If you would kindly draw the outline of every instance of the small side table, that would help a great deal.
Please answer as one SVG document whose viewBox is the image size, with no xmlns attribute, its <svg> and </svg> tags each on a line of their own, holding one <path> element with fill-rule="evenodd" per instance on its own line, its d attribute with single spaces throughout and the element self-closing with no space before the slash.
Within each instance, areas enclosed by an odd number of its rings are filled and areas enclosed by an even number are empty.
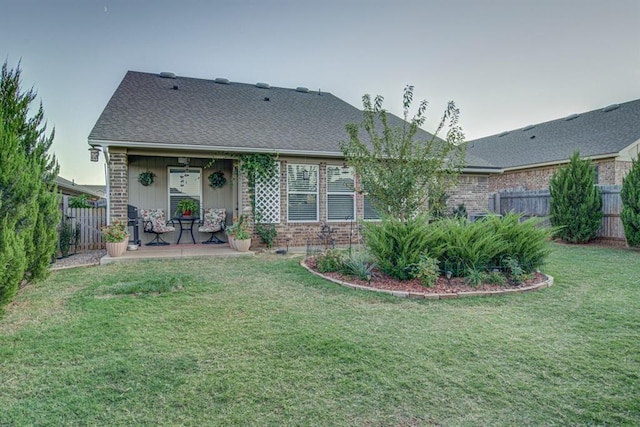
<svg viewBox="0 0 640 427">
<path fill-rule="evenodd" d="M 171 218 L 179 223 L 179 237 L 177 241 L 178 245 L 182 236 L 182 232 L 185 230 L 189 230 L 190 232 L 193 244 L 197 243 L 196 242 L 193 233 L 193 229 L 195 222 L 199 220 L 199 216 L 179 216 Z"/>
</svg>

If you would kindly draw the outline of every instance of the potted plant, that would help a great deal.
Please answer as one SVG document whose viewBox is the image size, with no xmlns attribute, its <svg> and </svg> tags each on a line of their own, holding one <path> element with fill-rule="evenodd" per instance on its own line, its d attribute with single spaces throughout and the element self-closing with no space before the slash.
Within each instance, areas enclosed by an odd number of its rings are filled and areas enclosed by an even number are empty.
<svg viewBox="0 0 640 427">
<path fill-rule="evenodd" d="M 226 227 L 225 232 L 228 238 L 228 242 L 231 249 L 236 249 L 235 244 L 235 236 L 236 232 L 237 224 L 233 224 Z"/>
<path fill-rule="evenodd" d="M 251 235 L 247 229 L 245 223 L 245 217 L 241 216 L 239 221 L 235 230 L 234 241 L 235 249 L 240 252 L 247 252 L 251 245 Z"/>
<path fill-rule="evenodd" d="M 198 210 L 198 203 L 193 199 L 187 198 L 179 201 L 177 207 L 176 216 L 183 216 L 188 217 L 193 215 L 191 214 L 197 214 Z"/>
<path fill-rule="evenodd" d="M 106 247 L 109 257 L 119 257 L 126 251 L 129 234 L 127 230 L 126 224 L 115 220 L 112 224 L 102 227 L 102 234 L 106 243 Z"/>
<path fill-rule="evenodd" d="M 148 186 L 152 184 L 156 175 L 151 171 L 147 170 L 147 171 L 140 173 L 138 177 L 138 181 L 144 186 Z"/>
</svg>

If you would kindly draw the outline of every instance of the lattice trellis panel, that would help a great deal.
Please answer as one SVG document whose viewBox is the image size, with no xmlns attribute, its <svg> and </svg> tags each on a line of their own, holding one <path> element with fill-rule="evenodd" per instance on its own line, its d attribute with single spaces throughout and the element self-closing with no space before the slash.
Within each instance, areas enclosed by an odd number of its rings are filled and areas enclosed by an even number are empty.
<svg viewBox="0 0 640 427">
<path fill-rule="evenodd" d="M 261 212 L 263 223 L 280 223 L 280 209 L 281 205 L 280 200 L 280 164 L 277 162 L 276 167 L 277 173 L 268 181 L 257 180 L 255 190 L 256 211 Z"/>
</svg>

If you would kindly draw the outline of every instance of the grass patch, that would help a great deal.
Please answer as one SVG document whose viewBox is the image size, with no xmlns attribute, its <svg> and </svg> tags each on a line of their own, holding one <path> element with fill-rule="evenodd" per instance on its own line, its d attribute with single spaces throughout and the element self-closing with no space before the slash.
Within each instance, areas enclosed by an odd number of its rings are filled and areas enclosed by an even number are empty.
<svg viewBox="0 0 640 427">
<path fill-rule="evenodd" d="M 429 301 L 410 300 L 346 289 L 308 274 L 294 259 L 273 256 L 124 263 L 54 272 L 47 281 L 23 290 L 0 324 L 0 425 L 368 425 L 636 425 L 640 423 L 640 356 L 637 348 L 640 336 L 640 253 L 623 250 L 556 245 L 544 270 L 556 278 L 554 287 L 535 293 L 488 298 Z M 95 298 L 99 295 L 150 295 L 154 298 Z"/>
</svg>

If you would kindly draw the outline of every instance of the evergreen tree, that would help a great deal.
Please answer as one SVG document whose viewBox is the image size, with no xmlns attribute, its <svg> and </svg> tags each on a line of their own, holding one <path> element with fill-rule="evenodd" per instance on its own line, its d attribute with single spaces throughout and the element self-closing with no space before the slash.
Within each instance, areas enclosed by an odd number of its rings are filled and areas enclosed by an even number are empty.
<svg viewBox="0 0 640 427">
<path fill-rule="evenodd" d="M 34 114 L 30 114 L 29 107 L 36 97 L 34 90 L 22 92 L 20 88 L 20 68 L 10 70 L 5 61 L 0 76 L 0 223 L 3 227 L 0 231 L 0 305 L 10 301 L 22 280 L 34 281 L 46 276 L 48 266 L 56 250 L 56 228 L 60 218 L 57 202 L 55 181 L 58 171 L 57 161 L 47 153 L 53 141 L 54 133 L 46 136 L 42 103 Z"/>
<path fill-rule="evenodd" d="M 551 200 L 550 217 L 552 225 L 557 228 L 556 236 L 568 242 L 575 243 L 585 243 L 595 238 L 600 227 L 603 215 L 602 210 L 602 201 L 599 189 L 596 185 L 595 168 L 590 160 L 581 160 L 578 150 L 572 155 L 569 165 L 561 168 L 555 172 L 550 181 Z"/>
<path fill-rule="evenodd" d="M 636 159 L 632 161 L 632 167 L 627 176 L 624 178 L 622 188 L 620 193 L 623 206 L 621 214 L 621 220 L 624 227 L 626 240 L 629 246 L 640 246 L 640 162 Z"/>
</svg>

